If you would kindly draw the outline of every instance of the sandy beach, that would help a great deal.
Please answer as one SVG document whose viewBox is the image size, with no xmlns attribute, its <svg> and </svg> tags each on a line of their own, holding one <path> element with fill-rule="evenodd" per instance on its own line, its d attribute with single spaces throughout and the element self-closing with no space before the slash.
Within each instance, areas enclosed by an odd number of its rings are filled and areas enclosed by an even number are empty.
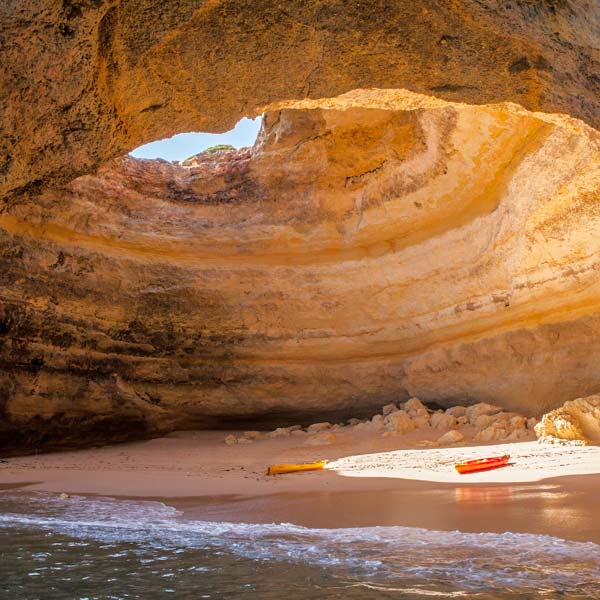
<svg viewBox="0 0 600 600">
<path fill-rule="evenodd" d="M 306 446 L 302 438 L 262 439 L 247 445 L 225 445 L 224 438 L 232 432 L 214 431 L 177 432 L 154 440 L 84 450 L 11 458 L 0 464 L 0 489 L 20 487 L 23 491 L 91 495 L 159 500 L 178 508 L 194 519 L 261 523 L 284 522 L 323 528 L 387 525 L 403 525 L 443 530 L 540 533 L 581 541 L 600 541 L 600 517 L 594 487 L 600 482 L 600 446 L 569 447 L 538 444 L 534 441 L 426 448 L 427 430 L 399 437 L 383 439 L 367 433 L 338 435 L 335 443 L 324 446 Z M 506 468 L 460 476 L 453 465 L 461 460 L 509 453 L 513 459 Z M 306 462 L 321 459 L 330 460 L 325 470 L 268 477 L 263 472 L 269 464 L 283 462 Z"/>
</svg>

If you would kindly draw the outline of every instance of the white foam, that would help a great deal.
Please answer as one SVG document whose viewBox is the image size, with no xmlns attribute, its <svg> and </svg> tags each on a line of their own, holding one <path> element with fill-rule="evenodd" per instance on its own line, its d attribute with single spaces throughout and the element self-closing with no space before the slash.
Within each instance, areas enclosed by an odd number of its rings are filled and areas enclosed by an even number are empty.
<svg viewBox="0 0 600 600">
<path fill-rule="evenodd" d="M 52 531 L 80 539 L 91 539 L 109 543 L 129 542 L 150 545 L 169 553 L 182 548 L 226 551 L 245 558 L 260 561 L 277 560 L 351 570 L 363 579 L 371 577 L 392 582 L 408 577 L 414 580 L 460 583 L 471 592 L 496 586 L 520 589 L 535 589 L 540 593 L 585 589 L 596 590 L 600 598 L 600 546 L 592 543 L 573 542 L 545 535 L 448 532 L 396 526 L 335 529 L 312 529 L 290 524 L 247 524 L 185 520 L 175 509 L 156 502 L 117 501 L 109 498 L 62 498 L 37 494 L 17 497 L 1 494 L 0 504 L 17 503 L 20 511 L 0 514 L 0 527 L 28 527 Z M 377 585 L 369 580 L 356 585 Z M 430 595 L 436 590 L 420 590 Z"/>
</svg>

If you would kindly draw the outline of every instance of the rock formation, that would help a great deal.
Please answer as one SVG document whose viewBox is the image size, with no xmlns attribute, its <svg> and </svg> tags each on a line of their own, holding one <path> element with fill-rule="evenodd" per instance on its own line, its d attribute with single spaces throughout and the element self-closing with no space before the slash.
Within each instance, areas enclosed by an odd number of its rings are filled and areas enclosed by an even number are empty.
<svg viewBox="0 0 600 600">
<path fill-rule="evenodd" d="M 591 442 L 600 443 L 600 395 L 594 395 L 565 402 L 564 405 L 544 415 L 541 420 L 534 428 L 539 441 L 545 443 L 552 443 L 586 445 Z"/>
<path fill-rule="evenodd" d="M 600 47 L 598 43 L 600 4 L 595 0 L 371 0 L 182 0 L 159 2 L 152 0 L 4 0 L 0 10 L 0 197 L 38 190 L 50 183 L 66 182 L 144 143 L 185 131 L 227 131 L 243 116 L 259 115 L 263 106 L 282 100 L 334 96 L 358 88 L 404 88 L 421 93 L 478 104 L 511 100 L 531 110 L 568 113 L 598 127 L 600 120 Z"/>
<path fill-rule="evenodd" d="M 483 442 L 531 441 L 535 437 L 534 428 L 537 422 L 535 418 L 526 419 L 523 415 L 504 412 L 501 408 L 484 403 L 478 403 L 468 407 L 457 405 L 444 410 L 429 408 L 416 398 L 412 398 L 400 405 L 390 404 L 383 407 L 382 414 L 376 414 L 372 418 L 363 420 L 352 418 L 345 422 L 333 424 L 326 422 L 314 423 L 305 428 L 299 425 L 278 428 L 269 432 L 247 431 L 240 435 L 229 434 L 223 440 L 226 445 L 248 444 L 267 438 L 299 437 L 305 445 L 324 446 L 337 442 L 355 440 L 357 435 L 364 434 L 374 441 L 378 437 L 394 439 L 404 444 L 426 447 Z M 464 413 L 458 420 L 454 417 L 458 409 Z"/>
<path fill-rule="evenodd" d="M 600 388 L 600 304 L 599 267 L 600 133 L 571 116 L 530 112 L 510 102 L 480 106 L 445 101 L 400 90 L 360 90 L 334 98 L 282 103 L 267 111 L 255 148 L 209 155 L 190 168 L 164 162 L 120 158 L 64 186 L 49 187 L 40 196 L 16 195 L 0 216 L 0 444 L 6 448 L 124 439 L 176 428 L 189 428 L 232 419 L 312 420 L 362 413 L 414 396 L 441 404 L 488 402 L 532 416 Z"/>
</svg>

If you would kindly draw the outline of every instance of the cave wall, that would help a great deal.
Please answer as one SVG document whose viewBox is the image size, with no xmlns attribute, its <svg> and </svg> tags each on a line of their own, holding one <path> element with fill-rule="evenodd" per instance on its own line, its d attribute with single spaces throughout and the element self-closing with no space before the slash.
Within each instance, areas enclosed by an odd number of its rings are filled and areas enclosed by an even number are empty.
<svg viewBox="0 0 600 600">
<path fill-rule="evenodd" d="M 366 413 L 385 403 L 415 396 L 440 403 L 487 401 L 535 415 L 570 398 L 589 394 L 600 388 L 600 290 L 599 269 L 600 133 L 575 118 L 531 112 L 511 103 L 473 106 L 395 90 L 366 90 L 328 99 L 288 102 L 267 112 L 255 148 L 199 157 L 192 169 L 163 162 L 118 158 L 86 176 L 10 205 L 0 217 L 0 406 L 5 446 L 125 439 L 180 427 L 193 427 L 246 418 L 295 420 Z"/>
<path fill-rule="evenodd" d="M 568 113 L 599 127 L 600 5 L 594 0 L 409 0 L 267 0 L 14 0 L 5 0 L 0 5 L 0 193 L 4 205 L 24 193 L 35 193 L 48 184 L 64 183 L 143 143 L 185 131 L 227 131 L 243 116 L 259 115 L 263 106 L 283 100 L 334 96 L 358 88 L 402 88 L 447 99 L 479 104 L 511 100 L 531 110 Z"/>
</svg>

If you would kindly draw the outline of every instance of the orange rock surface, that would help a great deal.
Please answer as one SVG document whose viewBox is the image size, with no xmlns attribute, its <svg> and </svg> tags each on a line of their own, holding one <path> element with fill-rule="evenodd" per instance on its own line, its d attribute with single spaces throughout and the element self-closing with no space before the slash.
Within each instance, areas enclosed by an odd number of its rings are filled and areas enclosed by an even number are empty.
<svg viewBox="0 0 600 600">
<path fill-rule="evenodd" d="M 1 438 L 5 448 L 126 439 L 155 432 L 241 419 L 314 421 L 371 412 L 384 404 L 414 396 L 444 404 L 481 401 L 536 415 L 569 399 L 600 389 L 600 292 L 599 267 L 600 133 L 581 121 L 564 115 L 533 113 L 511 103 L 478 106 L 449 102 L 400 90 L 359 90 L 334 98 L 273 104 L 267 111 L 255 148 L 206 156 L 190 169 L 164 162 L 119 158 L 63 187 L 50 188 L 35 198 L 22 197 L 0 213 L 0 382 Z"/>
<path fill-rule="evenodd" d="M 0 2 L 0 197 L 38 191 L 48 184 L 68 181 L 146 142 L 186 131 L 227 131 L 243 116 L 256 116 L 265 105 L 281 100 L 330 97 L 359 88 L 402 88 L 447 99 L 479 104 L 512 100 L 531 110 L 568 113 L 596 127 L 600 124 L 600 46 L 598 40 L 600 5 L 596 0 L 401 0 L 180 0 L 164 2 L 145 0 L 12 0 Z"/>
</svg>

